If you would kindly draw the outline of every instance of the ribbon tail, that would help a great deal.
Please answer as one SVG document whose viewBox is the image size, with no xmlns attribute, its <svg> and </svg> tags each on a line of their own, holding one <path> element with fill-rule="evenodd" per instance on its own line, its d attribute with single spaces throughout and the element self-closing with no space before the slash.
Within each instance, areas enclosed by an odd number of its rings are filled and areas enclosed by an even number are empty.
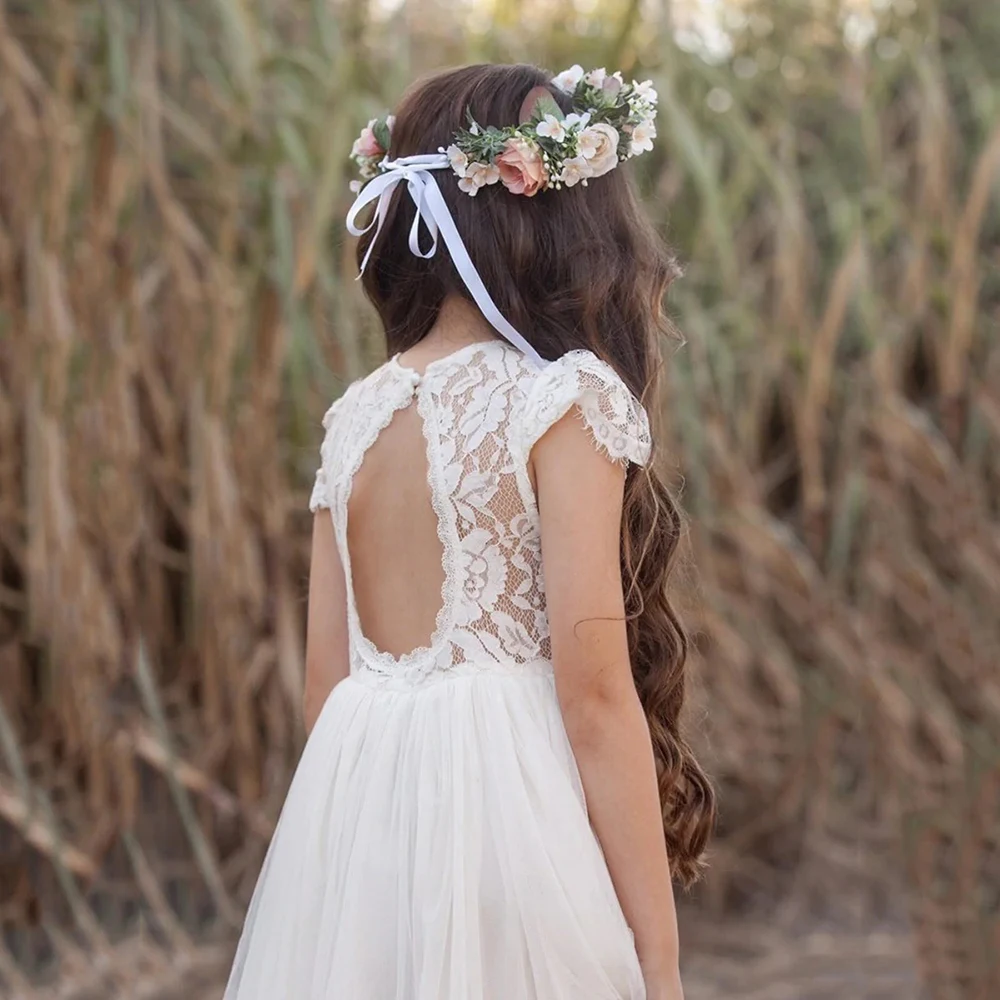
<svg viewBox="0 0 1000 1000">
<path fill-rule="evenodd" d="M 365 270 L 388 212 L 388 205 L 394 190 L 401 178 L 399 174 L 384 174 L 375 178 L 361 191 L 349 210 L 346 221 L 347 230 L 353 235 L 362 236 L 374 227 L 375 229 L 355 280 L 360 279 Z M 357 216 L 365 207 L 377 199 L 377 203 L 373 217 L 366 227 L 358 227 L 356 223 Z"/>
<path fill-rule="evenodd" d="M 429 259 L 435 255 L 437 249 L 438 227 L 432 212 L 427 209 L 425 195 L 428 184 L 434 183 L 429 174 L 415 174 L 409 179 L 408 190 L 413 201 L 416 209 L 409 236 L 409 248 L 413 254 L 424 259 Z M 429 233 L 432 241 L 429 249 L 425 253 L 420 249 L 419 232 L 421 221 Z"/>
<path fill-rule="evenodd" d="M 388 213 L 388 208 L 394 188 L 393 184 L 385 188 L 382 192 L 376 207 L 375 218 L 376 227 L 360 266 L 358 278 L 362 277 L 374 249 L 386 217 Z M 370 225 L 365 231 L 371 228 Z"/>
</svg>

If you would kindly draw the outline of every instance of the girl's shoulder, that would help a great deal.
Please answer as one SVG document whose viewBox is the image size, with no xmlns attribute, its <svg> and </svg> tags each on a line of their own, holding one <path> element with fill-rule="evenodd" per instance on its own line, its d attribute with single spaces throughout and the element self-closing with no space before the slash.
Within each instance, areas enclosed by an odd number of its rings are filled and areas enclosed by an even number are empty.
<svg viewBox="0 0 1000 1000">
<path fill-rule="evenodd" d="M 335 426 L 345 421 L 362 417 L 374 408 L 379 409 L 398 404 L 395 398 L 399 396 L 409 397 L 413 391 L 413 383 L 418 379 L 407 377 L 417 375 L 401 367 L 393 357 L 367 374 L 350 382 L 328 408 L 322 419 L 323 429 L 329 433 Z"/>
<path fill-rule="evenodd" d="M 645 409 L 612 366 L 588 350 L 578 349 L 569 352 L 535 373 L 525 398 L 521 419 L 524 447 L 527 452 L 547 430 L 576 407 L 583 422 L 590 431 L 597 446 L 616 462 L 644 465 L 649 460 L 652 444 L 648 416 Z"/>
<path fill-rule="evenodd" d="M 469 346 L 427 365 L 422 373 L 406 367 L 395 356 L 363 378 L 351 383 L 324 415 L 323 425 L 328 437 L 336 424 L 338 437 L 362 429 L 354 422 L 368 418 L 378 422 L 381 411 L 390 412 L 414 398 L 421 383 L 447 403 L 464 425 L 478 418 L 497 422 L 503 412 L 512 440 L 525 456 L 546 431 L 575 408 L 600 449 L 616 462 L 646 464 L 651 453 L 651 438 L 647 411 L 612 366 L 587 349 L 572 350 L 540 369 L 515 348 L 500 340 Z"/>
</svg>

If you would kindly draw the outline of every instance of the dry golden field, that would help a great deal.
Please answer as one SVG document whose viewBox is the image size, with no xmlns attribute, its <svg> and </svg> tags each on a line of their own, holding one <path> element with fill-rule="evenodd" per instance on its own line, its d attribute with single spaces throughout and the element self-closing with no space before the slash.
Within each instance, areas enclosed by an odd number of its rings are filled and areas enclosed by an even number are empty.
<svg viewBox="0 0 1000 1000">
<path fill-rule="evenodd" d="M 666 345 L 665 443 L 690 520 L 690 567 L 676 583 L 696 645 L 689 727 L 719 787 L 722 817 L 707 879 L 683 905 L 687 1000 L 994 1000 L 1000 996 L 1000 7 L 992 0 L 738 0 L 726 4 L 469 0 L 0 0 L 0 996 L 26 1000 L 218 998 L 238 924 L 299 751 L 310 486 L 327 402 L 382 357 L 376 320 L 353 282 L 353 250 L 343 231 L 351 139 L 421 70 L 476 60 L 619 66 L 658 85 L 660 141 L 636 172 L 650 210 L 687 266 L 669 301 L 685 346 Z"/>
</svg>

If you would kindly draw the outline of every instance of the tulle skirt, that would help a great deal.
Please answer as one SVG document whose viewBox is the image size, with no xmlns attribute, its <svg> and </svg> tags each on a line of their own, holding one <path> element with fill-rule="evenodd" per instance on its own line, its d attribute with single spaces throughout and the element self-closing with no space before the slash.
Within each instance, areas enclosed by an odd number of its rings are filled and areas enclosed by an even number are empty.
<svg viewBox="0 0 1000 1000">
<path fill-rule="evenodd" d="M 471 673 L 395 689 L 355 673 L 332 691 L 305 747 L 253 896 L 224 1000 L 644 1000 L 644 989 L 633 940 L 618 903 L 601 850 L 588 822 L 580 780 L 560 715 L 551 674 L 516 675 L 497 671 Z"/>
</svg>

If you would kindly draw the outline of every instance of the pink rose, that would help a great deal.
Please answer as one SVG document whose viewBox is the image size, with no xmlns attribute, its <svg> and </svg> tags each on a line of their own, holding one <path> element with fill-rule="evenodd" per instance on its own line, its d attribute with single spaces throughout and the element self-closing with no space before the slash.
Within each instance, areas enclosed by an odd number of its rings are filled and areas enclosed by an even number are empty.
<svg viewBox="0 0 1000 1000">
<path fill-rule="evenodd" d="M 375 136 L 371 126 L 366 126 L 362 131 L 354 146 L 353 154 L 368 157 L 373 157 L 381 155 L 385 152 L 380 146 Z"/>
<path fill-rule="evenodd" d="M 512 194 L 522 194 L 527 197 L 534 196 L 547 182 L 548 174 L 537 145 L 528 140 L 516 137 L 507 140 L 504 151 L 496 160 L 501 182 Z"/>
</svg>

